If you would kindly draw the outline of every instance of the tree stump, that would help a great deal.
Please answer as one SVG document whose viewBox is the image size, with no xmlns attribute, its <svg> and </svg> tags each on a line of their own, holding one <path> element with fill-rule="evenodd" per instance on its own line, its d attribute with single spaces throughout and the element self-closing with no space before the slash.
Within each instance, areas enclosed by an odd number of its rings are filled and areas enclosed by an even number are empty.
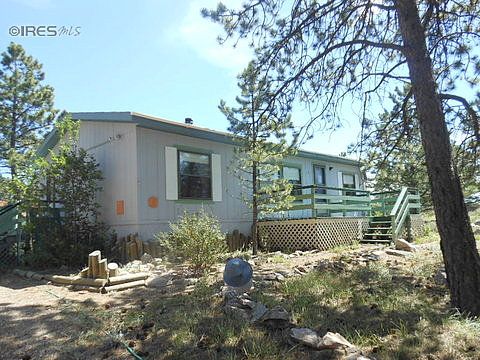
<svg viewBox="0 0 480 360">
<path fill-rule="evenodd" d="M 95 278 L 98 277 L 99 273 L 99 263 L 101 259 L 101 251 L 97 250 L 89 254 L 89 269 L 90 271 L 88 273 L 89 277 Z"/>
<path fill-rule="evenodd" d="M 102 278 L 103 279 L 107 279 L 108 277 L 107 263 L 107 259 L 106 258 L 99 261 L 99 268 L 98 277 Z"/>
<path fill-rule="evenodd" d="M 119 275 L 119 271 L 118 264 L 116 263 L 109 263 L 107 267 L 108 269 L 109 277 L 115 277 Z"/>
</svg>

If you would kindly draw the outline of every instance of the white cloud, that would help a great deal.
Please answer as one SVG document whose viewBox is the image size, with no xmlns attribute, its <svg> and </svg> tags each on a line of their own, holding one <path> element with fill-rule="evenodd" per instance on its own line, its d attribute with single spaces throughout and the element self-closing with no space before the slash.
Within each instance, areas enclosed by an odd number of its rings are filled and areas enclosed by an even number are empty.
<svg viewBox="0 0 480 360">
<path fill-rule="evenodd" d="M 202 17 L 200 13 L 202 8 L 215 8 L 219 0 L 211 0 L 205 1 L 195 0 L 190 2 L 187 13 L 181 21 L 179 26 L 174 29 L 170 29 L 168 35 L 174 39 L 182 42 L 197 52 L 198 55 L 207 61 L 217 66 L 230 70 L 235 74 L 241 72 L 246 66 L 253 56 L 253 52 L 244 41 L 239 42 L 234 49 L 232 42 L 221 45 L 217 41 L 217 37 L 222 34 L 222 27 L 208 19 Z M 240 6 L 241 2 L 237 0 L 223 1 L 227 6 L 236 7 Z"/>
</svg>

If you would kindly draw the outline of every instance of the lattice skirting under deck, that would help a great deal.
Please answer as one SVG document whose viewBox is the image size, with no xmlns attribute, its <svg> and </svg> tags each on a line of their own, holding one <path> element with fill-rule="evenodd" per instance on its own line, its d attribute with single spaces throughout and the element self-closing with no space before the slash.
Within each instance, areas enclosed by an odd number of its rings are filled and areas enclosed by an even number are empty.
<svg viewBox="0 0 480 360">
<path fill-rule="evenodd" d="M 411 232 L 413 239 L 424 235 L 424 221 L 422 215 L 423 214 L 410 214 L 410 220 Z M 406 239 L 407 237 L 407 229 L 405 229 L 403 234 Z"/>
<path fill-rule="evenodd" d="M 341 217 L 335 218 L 300 219 L 294 220 L 270 221 L 259 222 L 258 228 L 261 241 L 269 250 L 307 250 L 314 249 L 325 250 L 342 245 L 350 245 L 361 239 L 363 232 L 368 226 L 368 218 L 358 217 Z"/>
</svg>

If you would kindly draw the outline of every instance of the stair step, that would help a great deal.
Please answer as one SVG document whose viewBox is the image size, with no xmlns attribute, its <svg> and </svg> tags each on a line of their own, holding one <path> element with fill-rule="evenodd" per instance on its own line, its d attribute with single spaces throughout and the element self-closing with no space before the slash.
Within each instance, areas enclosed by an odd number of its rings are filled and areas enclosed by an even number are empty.
<svg viewBox="0 0 480 360">
<path fill-rule="evenodd" d="M 370 221 L 369 224 L 391 224 L 391 220 L 387 221 Z"/>
<path fill-rule="evenodd" d="M 391 240 L 377 239 L 364 239 L 360 240 L 360 243 L 389 243 L 387 244 L 391 243 Z"/>
<path fill-rule="evenodd" d="M 392 237 L 392 234 L 390 233 L 367 233 L 363 235 L 366 236 L 381 236 L 383 237 L 387 236 Z"/>
<path fill-rule="evenodd" d="M 374 230 L 390 230 L 393 228 L 389 227 L 369 227 L 367 231 Z"/>
</svg>

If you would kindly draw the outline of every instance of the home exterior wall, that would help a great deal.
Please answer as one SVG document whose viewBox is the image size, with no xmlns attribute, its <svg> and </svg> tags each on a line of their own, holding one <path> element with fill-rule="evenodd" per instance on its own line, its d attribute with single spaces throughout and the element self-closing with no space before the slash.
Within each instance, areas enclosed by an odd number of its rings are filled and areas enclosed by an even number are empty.
<svg viewBox="0 0 480 360">
<path fill-rule="evenodd" d="M 245 234 L 249 234 L 251 226 L 251 211 L 242 201 L 237 178 L 227 170 L 231 164 L 234 146 L 229 144 L 146 128 L 133 123 L 109 121 L 90 121 L 81 121 L 80 134 L 80 145 L 95 157 L 100 166 L 104 179 L 101 185 L 104 190 L 98 195 L 104 221 L 109 225 L 121 236 L 137 232 L 143 240 L 151 239 L 157 232 L 169 230 L 169 223 L 179 218 L 185 212 L 197 211 L 203 207 L 220 219 L 223 231 L 231 231 L 236 229 Z M 166 146 L 181 149 L 220 155 L 222 192 L 221 201 L 179 200 L 167 200 L 166 187 L 166 173 L 172 169 L 166 169 L 165 150 Z M 325 167 L 326 186 L 341 187 L 338 181 L 338 171 L 354 173 L 361 179 L 358 166 L 295 156 L 286 159 L 283 165 L 301 168 L 302 185 L 310 185 L 314 183 L 313 166 L 317 164 Z M 116 202 L 124 200 L 124 214 L 116 214 Z M 152 197 L 158 198 L 158 206 L 150 207 L 148 201 Z M 331 189 L 329 193 L 336 194 Z"/>
<path fill-rule="evenodd" d="M 138 185 L 138 202 L 139 232 L 143 238 L 148 239 L 160 231 L 169 231 L 168 223 L 176 220 L 186 211 L 197 211 L 203 207 L 219 218 L 223 231 L 230 231 L 237 229 L 241 232 L 246 234 L 250 233 L 250 211 L 240 198 L 240 191 L 236 178 L 227 170 L 233 155 L 233 146 L 216 142 L 175 134 L 138 127 L 137 131 Z M 221 155 L 222 201 L 180 200 L 166 200 L 166 179 L 165 158 L 165 150 L 166 146 L 181 149 Z M 152 196 L 158 198 L 158 207 L 154 208 L 148 206 L 148 199 Z"/>
<path fill-rule="evenodd" d="M 102 207 L 101 209 L 102 219 L 121 236 L 137 231 L 138 218 L 137 203 L 137 184 L 136 125 L 127 123 L 82 121 L 80 127 L 79 145 L 93 155 L 98 163 L 104 179 L 101 183 L 102 190 L 98 195 L 98 200 Z M 124 201 L 124 215 L 117 214 L 117 201 Z"/>
<path fill-rule="evenodd" d="M 301 168 L 301 177 L 302 185 L 310 185 L 314 184 L 314 165 L 318 165 L 325 168 L 325 174 L 326 186 L 333 187 L 342 187 L 342 184 L 339 184 L 338 180 L 338 171 L 342 172 L 355 174 L 360 183 L 359 189 L 363 189 L 363 182 L 359 167 L 357 166 L 313 159 L 301 157 L 287 157 L 284 162 L 284 165 Z M 327 194 L 338 194 L 338 191 L 334 190 L 328 190 Z"/>
</svg>

